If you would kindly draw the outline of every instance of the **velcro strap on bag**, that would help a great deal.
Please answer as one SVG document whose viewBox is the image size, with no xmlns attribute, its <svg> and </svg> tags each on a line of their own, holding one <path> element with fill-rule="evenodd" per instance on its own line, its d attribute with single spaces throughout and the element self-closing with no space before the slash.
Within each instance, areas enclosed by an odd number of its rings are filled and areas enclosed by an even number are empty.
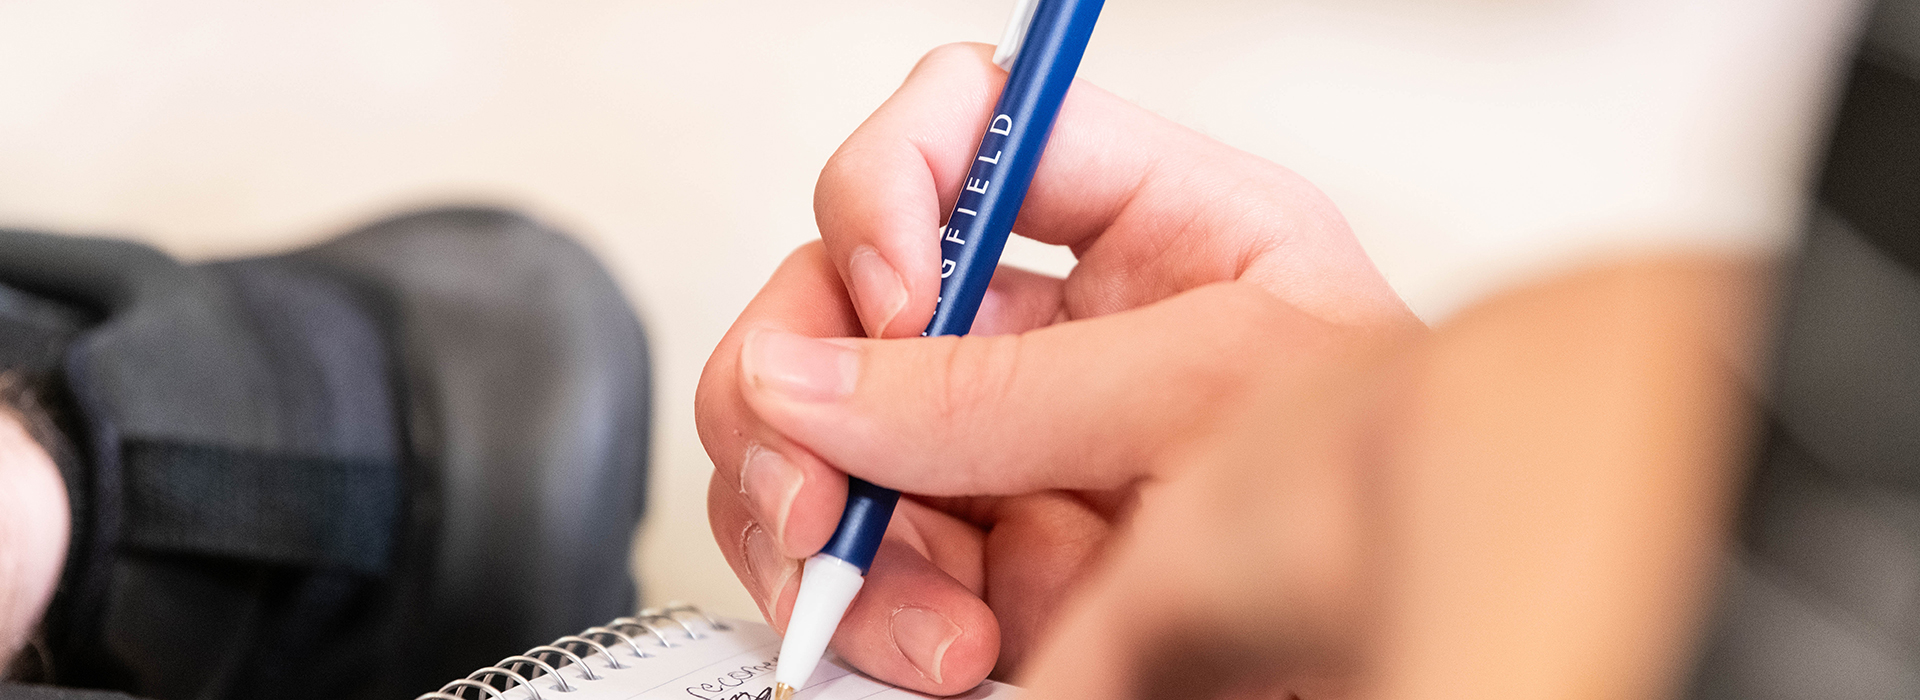
<svg viewBox="0 0 1920 700">
<path fill-rule="evenodd" d="M 369 574 L 384 573 L 390 558 L 405 491 L 400 470 L 395 465 L 369 461 L 247 453 L 223 448 L 167 442 L 137 441 L 124 444 L 125 546 L 146 551 L 225 557 Z"/>
</svg>

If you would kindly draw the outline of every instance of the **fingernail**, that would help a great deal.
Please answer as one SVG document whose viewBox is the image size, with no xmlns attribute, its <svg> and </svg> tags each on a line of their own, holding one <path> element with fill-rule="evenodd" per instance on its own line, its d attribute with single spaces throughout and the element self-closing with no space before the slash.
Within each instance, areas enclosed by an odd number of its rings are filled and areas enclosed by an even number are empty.
<svg viewBox="0 0 1920 700">
<path fill-rule="evenodd" d="M 762 523 L 767 524 L 776 546 L 784 542 L 784 527 L 792 504 L 804 483 L 804 475 L 799 469 L 779 453 L 756 444 L 748 448 L 740 474 L 741 488 Z"/>
<path fill-rule="evenodd" d="M 758 589 L 754 596 L 770 619 L 788 582 L 799 569 L 798 561 L 785 557 L 775 539 L 758 524 L 749 524 L 743 533 L 741 548 L 748 572 Z"/>
<path fill-rule="evenodd" d="M 793 400 L 820 402 L 837 400 L 852 394 L 858 373 L 858 352 L 852 348 L 829 341 L 773 330 L 759 330 L 748 336 L 742 353 L 743 371 L 754 388 L 767 390 Z"/>
<path fill-rule="evenodd" d="M 923 676 L 937 684 L 942 682 L 941 666 L 944 655 L 949 647 L 961 634 L 961 628 L 940 614 L 926 608 L 904 607 L 895 611 L 891 620 L 891 633 L 897 648 Z"/>
<path fill-rule="evenodd" d="M 854 296 L 862 319 L 870 336 L 877 336 L 905 306 L 909 298 L 901 277 L 872 246 L 860 246 L 852 253 L 848 264 Z"/>
</svg>

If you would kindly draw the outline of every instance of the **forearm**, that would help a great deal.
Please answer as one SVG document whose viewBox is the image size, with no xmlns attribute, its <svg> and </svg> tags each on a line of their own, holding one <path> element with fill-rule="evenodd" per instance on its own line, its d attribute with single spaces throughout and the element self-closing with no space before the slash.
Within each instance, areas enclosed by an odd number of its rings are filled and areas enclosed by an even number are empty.
<svg viewBox="0 0 1920 700">
<path fill-rule="evenodd" d="M 1389 583 L 1378 697 L 1662 697 L 1671 693 L 1691 654 L 1750 446 L 1753 362 L 1763 327 L 1768 271 L 1756 263 L 1703 259 L 1654 260 L 1576 274 L 1498 298 L 1446 325 L 1402 368 L 1412 380 L 1394 398 L 1378 442 L 1386 446 Z"/>
</svg>

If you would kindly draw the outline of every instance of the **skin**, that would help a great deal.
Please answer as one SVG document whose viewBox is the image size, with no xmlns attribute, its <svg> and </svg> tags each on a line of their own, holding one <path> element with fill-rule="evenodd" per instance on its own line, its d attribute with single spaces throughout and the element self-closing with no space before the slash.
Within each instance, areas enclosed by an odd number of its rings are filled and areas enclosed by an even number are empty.
<svg viewBox="0 0 1920 700">
<path fill-rule="evenodd" d="M 997 667 L 1014 673 L 1136 495 L 1139 461 L 1149 446 L 1189 433 L 1246 389 L 1221 356 L 1306 354 L 1288 335 L 1296 327 L 1348 326 L 1365 335 L 1414 335 L 1424 330 L 1383 281 L 1325 195 L 1288 170 L 1231 149 L 1081 83 L 1069 94 L 1015 230 L 1075 250 L 1080 265 L 1064 280 L 1007 269 L 997 274 L 969 338 L 857 343 L 847 337 L 915 338 L 932 314 L 940 265 L 934 230 L 950 205 L 1004 74 L 989 63 L 990 47 L 953 44 L 922 59 L 900 90 L 848 139 L 823 170 L 815 201 L 823 242 L 797 250 L 721 341 L 702 377 L 695 406 L 703 443 L 717 466 L 708 504 L 715 536 L 774 626 L 783 628 L 797 588 L 798 559 L 817 551 L 830 536 L 845 498 L 843 470 L 915 494 L 901 504 L 864 589 L 834 642 L 838 653 L 878 677 L 931 693 L 964 692 Z M 844 400 L 821 401 L 842 389 L 836 379 L 810 383 L 810 364 L 832 368 L 849 361 L 835 349 L 855 351 L 863 372 Z M 998 462 L 1020 480 L 1002 483 L 967 478 L 984 462 Z M 945 482 L 908 484 L 902 459 Z M 878 413 L 905 407 L 900 423 L 875 420 Z M 819 430 L 844 431 L 845 440 L 812 440 Z M 838 338 L 823 348 L 807 338 Z"/>
<path fill-rule="evenodd" d="M 866 585 L 832 643 L 842 657 L 878 678 L 933 694 L 964 692 L 990 673 L 1026 684 L 1036 696 L 1233 695 L 1332 697 L 1656 697 L 1670 691 L 1688 650 L 1748 428 L 1741 358 L 1751 357 L 1766 271 L 1755 262 L 1693 257 L 1652 258 L 1569 275 L 1490 301 L 1429 332 L 1385 286 L 1326 197 L 1290 172 L 1201 137 L 1081 83 L 1070 93 L 1016 231 L 1074 249 L 1080 264 L 1063 280 L 1002 268 L 968 338 L 913 339 L 931 314 L 938 278 L 937 229 L 1002 78 L 981 46 L 938 48 L 828 162 L 815 194 L 822 239 L 793 253 L 718 346 L 702 378 L 695 412 L 714 464 L 708 514 L 722 550 L 776 628 L 783 627 L 798 586 L 797 562 L 823 545 L 840 513 L 846 473 L 906 492 Z"/>
<path fill-rule="evenodd" d="M 4 668 L 27 641 L 52 597 L 65 555 L 69 530 L 69 517 L 65 487 L 53 461 L 13 414 L 0 408 L 0 668 Z"/>
<path fill-rule="evenodd" d="M 1256 374 L 1265 389 L 1208 435 L 1171 451 L 1152 475 L 1134 519 L 1021 678 L 1036 697 L 1229 696 L 1404 698 L 1654 698 L 1674 696 L 1688 664 L 1752 427 L 1742 357 L 1751 357 L 1766 271 L 1746 262 L 1680 257 L 1637 261 L 1569 275 L 1490 300 L 1421 339 L 1326 368 L 1306 384 Z"/>
</svg>

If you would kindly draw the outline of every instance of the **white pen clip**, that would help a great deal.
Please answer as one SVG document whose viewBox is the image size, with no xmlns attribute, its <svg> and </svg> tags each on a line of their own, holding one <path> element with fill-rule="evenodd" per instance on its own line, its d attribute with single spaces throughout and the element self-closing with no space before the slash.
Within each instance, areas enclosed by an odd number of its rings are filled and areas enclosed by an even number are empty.
<svg viewBox="0 0 1920 700">
<path fill-rule="evenodd" d="M 1010 70 L 1013 62 L 1017 56 L 1026 38 L 1037 8 L 1038 0 L 1016 0 L 1012 15 L 993 57 L 993 62 L 1004 70 Z"/>
</svg>

